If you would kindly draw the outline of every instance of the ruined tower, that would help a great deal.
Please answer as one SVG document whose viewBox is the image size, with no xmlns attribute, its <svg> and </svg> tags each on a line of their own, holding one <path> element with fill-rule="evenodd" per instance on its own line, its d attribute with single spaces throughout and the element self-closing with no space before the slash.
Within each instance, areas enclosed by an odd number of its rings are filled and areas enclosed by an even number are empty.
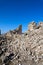
<svg viewBox="0 0 43 65">
<path fill-rule="evenodd" d="M 19 25 L 18 29 L 17 27 L 16 30 L 17 34 L 22 34 L 22 25 Z"/>
</svg>

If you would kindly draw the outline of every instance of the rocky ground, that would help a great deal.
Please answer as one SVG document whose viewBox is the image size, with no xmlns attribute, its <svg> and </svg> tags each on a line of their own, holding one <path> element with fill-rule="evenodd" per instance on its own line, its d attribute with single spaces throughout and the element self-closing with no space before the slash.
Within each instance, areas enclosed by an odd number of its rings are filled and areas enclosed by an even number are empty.
<svg viewBox="0 0 43 65">
<path fill-rule="evenodd" d="M 43 65 L 43 22 L 40 22 L 37 26 L 35 22 L 31 22 L 28 26 L 29 29 L 24 33 L 22 33 L 22 25 L 21 25 L 16 29 L 12 31 L 6 32 L 8 33 L 2 34 L 0 36 L 0 65 Z"/>
</svg>

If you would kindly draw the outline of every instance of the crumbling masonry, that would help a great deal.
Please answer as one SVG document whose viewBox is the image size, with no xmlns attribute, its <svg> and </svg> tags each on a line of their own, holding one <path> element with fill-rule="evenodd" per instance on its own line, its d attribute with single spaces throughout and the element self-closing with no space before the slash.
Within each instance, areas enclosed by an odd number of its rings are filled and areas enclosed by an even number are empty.
<svg viewBox="0 0 43 65">
<path fill-rule="evenodd" d="M 28 25 L 28 30 L 22 34 L 22 25 L 20 25 L 17 29 L 13 30 L 10 31 L 4 34 L 0 34 L 0 65 L 43 65 L 43 22 L 40 22 L 38 26 L 34 21 L 32 22 Z"/>
</svg>

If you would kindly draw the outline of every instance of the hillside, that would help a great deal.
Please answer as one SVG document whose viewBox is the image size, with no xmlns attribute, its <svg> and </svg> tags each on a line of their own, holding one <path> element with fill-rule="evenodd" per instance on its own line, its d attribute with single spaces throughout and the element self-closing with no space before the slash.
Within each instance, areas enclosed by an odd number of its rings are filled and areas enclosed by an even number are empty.
<svg viewBox="0 0 43 65">
<path fill-rule="evenodd" d="M 38 26 L 35 22 L 31 22 L 28 26 L 28 30 L 26 32 L 22 33 L 22 25 L 21 25 L 17 28 L 15 30 L 11 30 L 8 32 L 4 34 L 0 34 L 0 65 L 43 65 L 43 22 L 39 22 Z"/>
</svg>

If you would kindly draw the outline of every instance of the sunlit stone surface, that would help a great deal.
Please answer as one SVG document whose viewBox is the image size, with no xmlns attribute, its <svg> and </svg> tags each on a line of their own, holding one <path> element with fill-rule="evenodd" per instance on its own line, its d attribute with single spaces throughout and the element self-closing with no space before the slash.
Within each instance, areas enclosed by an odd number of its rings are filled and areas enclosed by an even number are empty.
<svg viewBox="0 0 43 65">
<path fill-rule="evenodd" d="M 0 36 L 0 65 L 43 65 L 43 22 L 40 22 L 39 25 L 36 25 L 36 23 L 34 21 L 27 26 L 29 27 L 28 30 L 26 32 L 22 33 L 22 25 L 21 25 L 16 29 L 12 31 L 6 32 L 8 33 L 2 34 Z"/>
</svg>

